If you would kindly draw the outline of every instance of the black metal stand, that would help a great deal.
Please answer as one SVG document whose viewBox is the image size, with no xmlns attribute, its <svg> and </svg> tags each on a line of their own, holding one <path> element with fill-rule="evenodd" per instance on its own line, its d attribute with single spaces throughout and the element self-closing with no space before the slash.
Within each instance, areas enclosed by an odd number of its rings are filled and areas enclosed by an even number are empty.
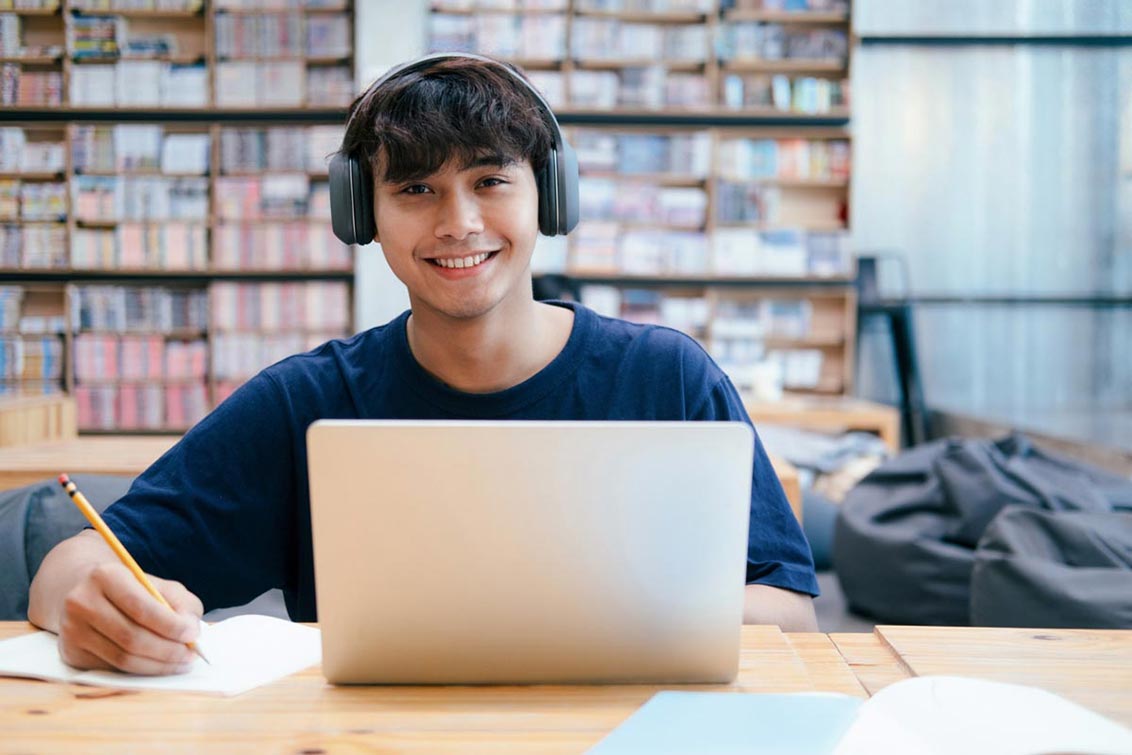
<svg viewBox="0 0 1132 755">
<path fill-rule="evenodd" d="M 902 433 L 905 443 L 912 446 L 925 442 L 930 438 L 930 419 L 926 407 L 916 353 L 912 305 L 906 300 L 884 300 L 880 297 L 877 282 L 877 257 L 858 257 L 858 342 L 867 318 L 880 317 L 886 321 L 894 358 L 894 369 L 900 394 Z"/>
</svg>

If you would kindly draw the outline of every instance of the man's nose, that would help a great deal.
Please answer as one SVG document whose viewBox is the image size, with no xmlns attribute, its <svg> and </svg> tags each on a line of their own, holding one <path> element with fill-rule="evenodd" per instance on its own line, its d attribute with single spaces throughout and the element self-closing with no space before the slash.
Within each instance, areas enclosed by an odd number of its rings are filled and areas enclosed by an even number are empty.
<svg viewBox="0 0 1132 755">
<path fill-rule="evenodd" d="M 479 204 L 474 194 L 464 191 L 455 191 L 449 193 L 440 204 L 435 230 L 437 237 L 445 237 L 461 240 L 472 234 L 482 233 L 483 229 L 483 223 Z"/>
</svg>

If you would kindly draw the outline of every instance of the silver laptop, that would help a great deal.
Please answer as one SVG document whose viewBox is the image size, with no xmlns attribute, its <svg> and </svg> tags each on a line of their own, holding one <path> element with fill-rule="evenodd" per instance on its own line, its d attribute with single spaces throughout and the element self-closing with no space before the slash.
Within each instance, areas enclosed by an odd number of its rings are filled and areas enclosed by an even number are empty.
<svg viewBox="0 0 1132 755">
<path fill-rule="evenodd" d="M 754 434 L 746 424 L 703 422 L 464 422 L 320 420 L 307 433 L 317 603 L 326 679 L 335 683 L 451 684 L 478 683 L 728 683 L 737 673 L 744 590 Z"/>
</svg>

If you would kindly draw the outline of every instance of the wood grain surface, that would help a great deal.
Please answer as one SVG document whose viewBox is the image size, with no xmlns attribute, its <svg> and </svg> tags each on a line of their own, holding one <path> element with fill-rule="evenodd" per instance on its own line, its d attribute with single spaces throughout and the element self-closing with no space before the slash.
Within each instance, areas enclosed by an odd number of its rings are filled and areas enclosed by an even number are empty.
<svg viewBox="0 0 1132 755">
<path fill-rule="evenodd" d="M 944 674 L 967 676 L 997 681 L 1036 686 L 1063 696 L 1126 725 L 1132 725 L 1132 630 L 1033 629 L 1009 628 L 878 626 L 875 630 L 914 675 Z"/>
<path fill-rule="evenodd" d="M 179 693 L 125 692 L 17 679 L 0 679 L 0 753 L 200 751 L 235 752 L 335 753 L 416 752 L 579 753 L 592 746 L 662 687 L 653 685 L 446 687 L 335 687 L 327 684 L 316 667 L 231 699 Z M 773 627 L 743 627 L 741 673 L 732 685 L 685 685 L 678 688 L 746 692 L 790 692 L 829 691 L 861 696 L 865 693 L 846 664 L 839 663 L 832 645 L 821 635 L 805 635 L 796 642 Z M 26 623 L 0 623 L 0 639 L 32 630 Z"/>
</svg>

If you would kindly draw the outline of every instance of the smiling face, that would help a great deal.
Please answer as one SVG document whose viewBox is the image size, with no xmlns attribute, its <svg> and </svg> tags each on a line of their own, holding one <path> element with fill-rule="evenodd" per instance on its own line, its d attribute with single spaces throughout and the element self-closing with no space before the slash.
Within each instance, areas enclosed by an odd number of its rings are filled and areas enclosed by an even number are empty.
<svg viewBox="0 0 1132 755">
<path fill-rule="evenodd" d="M 461 320 L 485 316 L 502 303 L 521 299 L 532 300 L 530 261 L 538 233 L 536 181 L 530 162 L 483 156 L 469 161 L 448 160 L 439 170 L 423 177 L 398 180 L 379 179 L 375 184 L 375 220 L 383 253 L 394 274 L 407 286 L 414 314 L 433 313 Z"/>
<path fill-rule="evenodd" d="M 519 72 L 501 63 L 457 56 L 406 68 L 355 101 L 341 150 L 358 158 L 373 176 L 375 224 L 379 243 L 394 274 L 407 286 L 415 315 L 432 311 L 456 318 L 475 318 L 518 296 L 533 302 L 529 264 L 538 231 L 538 195 L 535 177 L 554 147 L 557 131 L 552 117 Z"/>
</svg>

